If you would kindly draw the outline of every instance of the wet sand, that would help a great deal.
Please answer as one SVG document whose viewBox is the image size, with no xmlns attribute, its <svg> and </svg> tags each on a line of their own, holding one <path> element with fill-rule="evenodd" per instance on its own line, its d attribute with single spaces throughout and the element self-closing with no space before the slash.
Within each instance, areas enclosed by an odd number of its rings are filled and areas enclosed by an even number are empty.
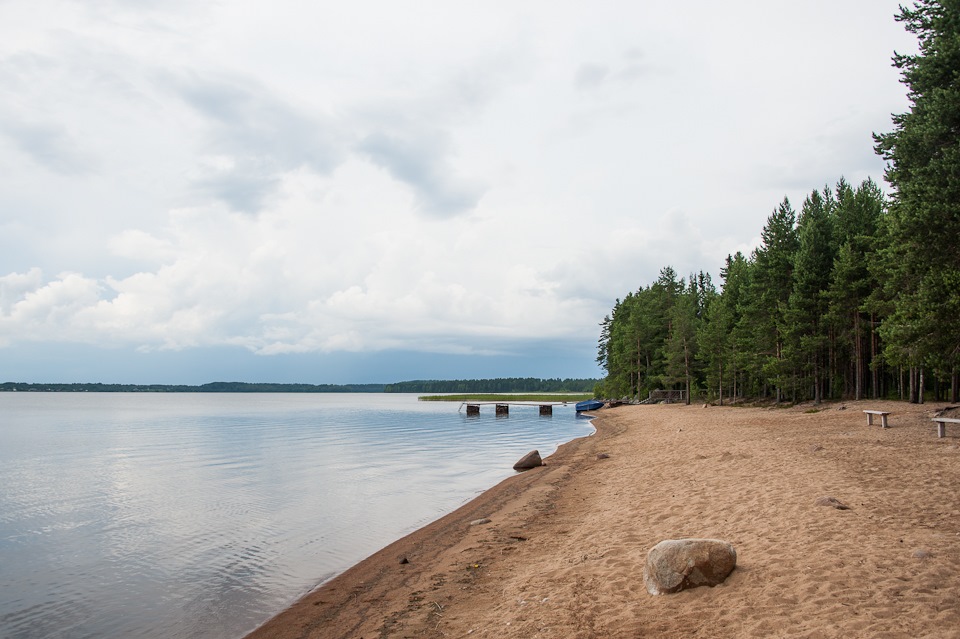
<svg viewBox="0 0 960 639">
<path fill-rule="evenodd" d="M 562 446 L 542 467 L 511 477 L 453 513 L 392 544 L 311 593 L 253 633 L 250 638 L 559 637 L 960 637 L 960 425 L 947 425 L 947 437 L 939 439 L 930 417 L 947 405 L 864 401 L 788 408 L 740 408 L 670 405 L 621 407 L 597 411 L 597 434 Z M 731 541 L 738 553 L 738 566 L 723 585 L 651 597 L 643 587 L 642 570 L 647 551 L 662 539 L 709 537 Z M 889 429 L 866 425 L 865 408 L 892 411 Z M 851 508 L 842 510 L 816 504 L 819 498 L 830 496 Z"/>
</svg>

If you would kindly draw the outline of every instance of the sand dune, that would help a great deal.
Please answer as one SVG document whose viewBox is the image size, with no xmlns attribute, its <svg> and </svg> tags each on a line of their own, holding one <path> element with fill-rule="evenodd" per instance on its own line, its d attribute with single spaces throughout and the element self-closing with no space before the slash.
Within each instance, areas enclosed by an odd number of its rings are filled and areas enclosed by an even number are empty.
<svg viewBox="0 0 960 639">
<path fill-rule="evenodd" d="M 564 445 L 543 467 L 512 477 L 454 513 L 393 544 L 311 594 L 255 632 L 251 637 L 573 637 L 960 637 L 960 427 L 950 428 L 941 440 L 929 417 L 942 406 L 866 401 L 782 409 L 685 406 L 626 406 L 598 411 L 597 435 Z M 645 592 L 641 573 L 647 551 L 662 539 L 709 536 L 730 541 L 738 551 L 738 567 L 723 585 L 654 597 Z M 862 408 L 891 410 L 890 429 L 867 425 Z M 850 509 L 818 505 L 820 497 L 833 497 Z M 490 523 L 469 525 L 482 517 Z"/>
</svg>

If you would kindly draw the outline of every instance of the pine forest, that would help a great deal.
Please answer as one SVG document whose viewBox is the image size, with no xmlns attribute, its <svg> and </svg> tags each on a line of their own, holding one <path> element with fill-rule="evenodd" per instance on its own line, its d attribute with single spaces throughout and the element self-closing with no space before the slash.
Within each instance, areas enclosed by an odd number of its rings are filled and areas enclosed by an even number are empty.
<svg viewBox="0 0 960 639">
<path fill-rule="evenodd" d="M 917 403 L 927 399 L 960 401 L 960 131 L 960 2 L 924 0 L 901 10 L 898 20 L 919 40 L 919 53 L 892 57 L 908 90 L 909 112 L 892 116 L 893 131 L 874 135 L 875 150 L 886 162 L 887 194 L 871 179 L 852 185 L 843 180 L 811 191 L 797 211 L 786 198 L 771 212 L 762 230 L 760 245 L 748 255 L 728 255 L 717 284 L 706 271 L 681 276 L 667 265 L 655 281 L 618 299 L 601 324 L 597 361 L 607 374 L 595 390 L 600 397 L 645 399 L 653 389 L 681 389 L 687 402 L 694 398 L 721 403 L 749 398 L 790 403 L 831 399 L 898 398 Z"/>
</svg>

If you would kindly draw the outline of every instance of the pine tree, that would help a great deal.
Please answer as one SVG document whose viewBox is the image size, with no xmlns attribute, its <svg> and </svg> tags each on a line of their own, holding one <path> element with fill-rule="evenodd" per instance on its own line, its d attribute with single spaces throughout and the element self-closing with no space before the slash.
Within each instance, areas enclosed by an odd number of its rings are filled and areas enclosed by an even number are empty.
<svg viewBox="0 0 960 639">
<path fill-rule="evenodd" d="M 868 370 L 870 374 L 872 397 L 877 398 L 880 392 L 879 380 L 881 369 L 879 358 L 879 343 L 875 328 L 878 315 L 870 303 L 872 292 L 878 288 L 878 282 L 870 266 L 877 264 L 877 251 L 880 245 L 876 234 L 884 208 L 884 197 L 878 186 L 868 178 L 855 191 L 842 179 L 836 187 L 837 203 L 834 226 L 837 248 L 828 295 L 829 301 L 828 321 L 835 333 L 838 344 L 838 365 L 846 368 L 840 372 L 845 383 L 840 393 L 862 400 L 866 393 Z"/>
<path fill-rule="evenodd" d="M 824 374 L 828 367 L 829 332 L 825 320 L 828 307 L 827 291 L 834 260 L 832 217 L 836 205 L 828 188 L 822 193 L 814 191 L 805 199 L 797 229 L 798 245 L 794 260 L 793 285 L 784 319 L 785 359 L 806 388 L 810 389 L 815 403 L 819 404 L 823 399 Z M 799 389 L 793 386 L 794 398 Z"/>
<path fill-rule="evenodd" d="M 736 399 L 738 388 L 737 381 L 739 366 L 736 329 L 740 317 L 739 313 L 740 303 L 746 280 L 747 262 L 742 253 L 738 252 L 733 256 L 728 256 L 725 265 L 721 270 L 723 285 L 720 294 L 714 293 L 706 296 L 703 319 L 698 330 L 698 343 L 709 397 L 716 397 L 723 406 L 725 393 L 732 399 Z"/>
<path fill-rule="evenodd" d="M 701 293 L 695 276 L 690 276 L 689 285 L 678 294 L 669 312 L 669 331 L 663 346 L 665 369 L 663 378 L 665 386 L 672 387 L 679 383 L 683 383 L 686 393 L 685 403 L 690 404 L 694 383 L 698 317 L 701 307 Z"/>
<path fill-rule="evenodd" d="M 784 361 L 784 346 L 786 323 L 785 314 L 789 297 L 792 291 L 794 262 L 798 241 L 795 225 L 796 217 L 788 199 L 784 198 L 779 207 L 769 216 L 761 234 L 763 243 L 752 255 L 749 282 L 742 300 L 739 337 L 743 340 L 738 349 L 753 356 L 745 362 L 754 378 L 766 388 L 772 383 L 776 391 L 776 400 L 781 402 L 783 389 L 790 377 L 790 372 Z"/>
<path fill-rule="evenodd" d="M 895 302 L 893 312 L 882 324 L 881 333 L 886 342 L 885 355 L 892 362 L 911 368 L 911 401 L 923 401 L 923 374 L 926 366 L 941 374 L 950 373 L 954 398 L 957 394 L 960 355 L 960 192 L 960 4 L 956 1 L 918 0 L 912 9 L 903 7 L 897 19 L 919 38 L 920 52 L 915 55 L 895 55 L 893 60 L 909 90 L 910 111 L 893 116 L 894 131 L 875 136 L 877 150 L 887 161 L 886 179 L 895 189 L 890 210 L 890 236 L 887 285 Z"/>
</svg>

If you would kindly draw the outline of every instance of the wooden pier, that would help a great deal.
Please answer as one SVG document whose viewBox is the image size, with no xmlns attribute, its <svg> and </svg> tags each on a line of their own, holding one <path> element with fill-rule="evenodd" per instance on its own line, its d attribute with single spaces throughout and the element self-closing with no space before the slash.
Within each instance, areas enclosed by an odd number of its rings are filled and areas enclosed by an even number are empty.
<svg viewBox="0 0 960 639">
<path fill-rule="evenodd" d="M 457 412 L 461 412 L 466 405 L 466 413 L 468 416 L 479 415 L 481 406 L 487 406 L 491 405 L 495 406 L 495 414 L 502 417 L 509 416 L 510 406 L 531 407 L 539 407 L 539 416 L 552 416 L 554 406 L 564 406 L 570 403 L 566 401 L 550 402 L 516 402 L 491 401 L 487 402 L 462 402 Z"/>
</svg>

